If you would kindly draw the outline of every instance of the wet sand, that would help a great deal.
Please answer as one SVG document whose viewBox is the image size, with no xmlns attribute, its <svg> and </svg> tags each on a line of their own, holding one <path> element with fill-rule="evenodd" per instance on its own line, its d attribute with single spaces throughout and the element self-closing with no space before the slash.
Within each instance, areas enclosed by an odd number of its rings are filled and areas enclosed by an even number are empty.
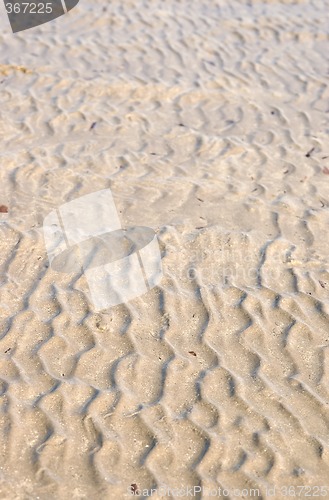
<svg viewBox="0 0 329 500">
<path fill-rule="evenodd" d="M 0 369 L 1 391 L 0 435 L 1 499 L 126 498 L 130 488 L 139 493 L 162 487 L 171 489 L 198 486 L 240 491 L 256 487 L 264 499 L 269 488 L 275 488 L 273 498 L 283 498 L 284 486 L 301 487 L 327 486 L 325 493 L 329 499 L 328 409 L 329 283 L 329 181 L 328 0 L 308 2 L 183 2 L 157 0 L 102 3 L 84 0 L 67 15 L 41 27 L 14 35 L 1 19 L 0 111 L 1 136 L 0 205 L 9 208 L 0 212 Z M 132 301 L 97 313 L 88 298 L 86 278 L 80 274 L 60 274 L 49 267 L 42 231 L 43 219 L 51 210 L 74 198 L 106 188 L 112 191 L 123 226 L 149 226 L 158 234 L 164 275 L 160 285 Z M 206 494 L 196 493 L 195 498 L 206 498 Z"/>
</svg>

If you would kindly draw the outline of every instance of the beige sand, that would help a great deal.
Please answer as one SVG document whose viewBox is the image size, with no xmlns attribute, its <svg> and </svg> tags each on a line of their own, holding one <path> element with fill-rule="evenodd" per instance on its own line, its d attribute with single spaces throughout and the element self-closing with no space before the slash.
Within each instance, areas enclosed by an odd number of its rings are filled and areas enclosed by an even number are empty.
<svg viewBox="0 0 329 500">
<path fill-rule="evenodd" d="M 283 498 L 282 486 L 327 486 L 329 499 L 328 405 L 329 359 L 329 240 L 329 181 L 328 0 L 269 2 L 203 2 L 140 0 L 106 2 L 83 0 L 70 14 L 50 24 L 13 36 L 2 19 L 0 82 L 1 145 L 0 204 L 9 206 L 10 214 L 0 214 L 1 254 L 0 265 L 1 499 L 122 499 L 132 483 L 137 489 L 192 487 L 239 489 L 258 488 L 265 499 L 267 488 L 275 487 L 273 498 Z M 62 275 L 49 268 L 42 232 L 43 217 L 53 208 L 80 195 L 111 187 L 124 226 L 145 225 L 156 229 L 162 251 L 164 276 L 161 285 L 138 299 L 96 314 L 87 298 L 85 277 Z"/>
</svg>

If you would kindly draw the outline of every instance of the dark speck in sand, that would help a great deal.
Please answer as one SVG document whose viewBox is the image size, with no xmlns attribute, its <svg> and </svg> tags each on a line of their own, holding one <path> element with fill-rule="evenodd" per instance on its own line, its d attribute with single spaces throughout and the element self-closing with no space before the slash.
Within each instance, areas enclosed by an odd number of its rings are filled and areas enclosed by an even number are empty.
<svg viewBox="0 0 329 500">
<path fill-rule="evenodd" d="M 94 129 L 96 127 L 97 123 L 98 122 L 93 122 L 91 126 L 90 125 L 90 130 Z"/>
<path fill-rule="evenodd" d="M 304 474 L 304 469 L 298 466 L 293 469 L 293 475 L 297 477 L 298 477 Z"/>
<path fill-rule="evenodd" d="M 204 202 L 204 200 L 198 197 L 197 198 L 200 202 Z"/>
<path fill-rule="evenodd" d="M 8 213 L 8 207 L 4 205 L 0 205 L 0 213 Z"/>
<path fill-rule="evenodd" d="M 325 283 L 323 281 L 319 280 L 319 283 L 322 288 L 325 288 Z"/>
<path fill-rule="evenodd" d="M 189 351 L 189 355 L 190 354 L 196 357 L 198 355 L 193 351 Z"/>
<path fill-rule="evenodd" d="M 137 484 L 133 483 L 132 485 L 131 483 L 131 492 L 135 495 L 139 493 L 138 491 L 138 487 Z"/>
<path fill-rule="evenodd" d="M 314 147 L 310 149 L 305 155 L 308 159 L 314 151 L 315 149 L 315 147 Z"/>
</svg>

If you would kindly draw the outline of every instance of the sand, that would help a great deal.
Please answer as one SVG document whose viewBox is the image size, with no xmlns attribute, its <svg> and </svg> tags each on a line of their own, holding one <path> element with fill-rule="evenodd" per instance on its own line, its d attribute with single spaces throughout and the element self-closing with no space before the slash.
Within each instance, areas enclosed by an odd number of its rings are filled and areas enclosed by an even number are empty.
<svg viewBox="0 0 329 500">
<path fill-rule="evenodd" d="M 329 237 L 329 181 L 328 0 L 267 2 L 138 0 L 104 2 L 83 0 L 69 14 L 41 27 L 12 35 L 1 6 L 0 124 L 1 128 L 0 205 L 9 207 L 0 214 L 0 369 L 1 391 L 0 436 L 1 499 L 119 499 L 129 497 L 128 489 L 161 498 L 160 488 L 226 488 L 234 499 L 244 489 L 259 489 L 259 498 L 284 498 L 286 485 L 300 497 L 317 494 L 316 486 L 325 486 L 321 496 L 329 499 L 329 357 Z M 49 265 L 42 232 L 43 218 L 53 209 L 77 197 L 110 187 L 123 226 L 147 226 L 156 230 L 162 255 L 163 277 L 161 284 L 135 300 L 96 313 L 88 297 L 85 276 L 55 272 Z M 207 498 L 206 490 L 195 493 L 194 498 Z"/>
</svg>

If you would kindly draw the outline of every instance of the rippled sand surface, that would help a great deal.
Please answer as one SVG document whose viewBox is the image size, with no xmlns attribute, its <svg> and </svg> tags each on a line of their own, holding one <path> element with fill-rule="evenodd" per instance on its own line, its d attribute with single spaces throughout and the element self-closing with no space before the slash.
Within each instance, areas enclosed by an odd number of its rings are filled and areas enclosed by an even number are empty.
<svg viewBox="0 0 329 500">
<path fill-rule="evenodd" d="M 124 499 L 131 484 L 137 492 L 161 487 L 258 488 L 263 499 L 268 488 L 275 488 L 273 498 L 283 498 L 281 486 L 326 486 L 329 499 L 329 294 L 329 115 L 328 0 L 267 2 L 140 0 L 102 2 L 84 0 L 67 15 L 41 27 L 13 35 L 1 16 L 0 115 L 1 138 L 0 205 L 8 206 L 10 214 L 0 213 L 0 369 L 1 391 L 0 436 L 0 497 L 6 499 Z M 164 275 L 159 287 L 128 303 L 96 314 L 87 296 L 85 276 L 59 274 L 49 267 L 42 232 L 42 220 L 53 208 L 82 195 L 111 187 L 123 226 L 151 226 L 159 237 Z"/>
</svg>

